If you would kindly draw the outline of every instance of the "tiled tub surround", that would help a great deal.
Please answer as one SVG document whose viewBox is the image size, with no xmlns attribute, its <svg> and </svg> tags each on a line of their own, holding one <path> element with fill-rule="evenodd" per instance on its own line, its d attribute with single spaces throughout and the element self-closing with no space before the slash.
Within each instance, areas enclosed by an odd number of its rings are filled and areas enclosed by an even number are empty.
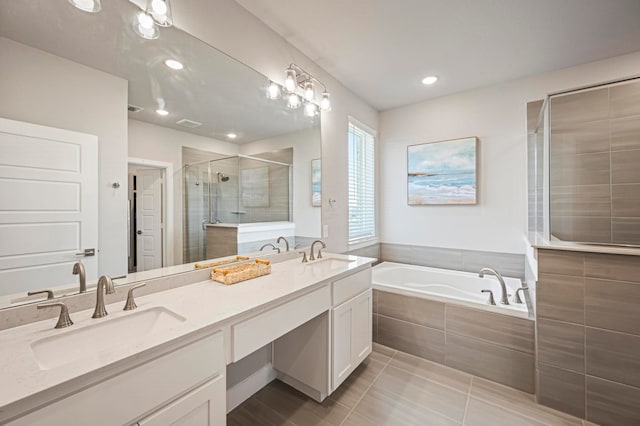
<svg viewBox="0 0 640 426">
<path fill-rule="evenodd" d="M 478 272 L 482 267 L 494 268 L 504 276 L 524 278 L 525 264 L 525 254 L 517 254 L 449 248 L 381 242 L 349 251 L 346 254 L 378 258 L 381 263 L 385 261 L 471 272 Z"/>
<path fill-rule="evenodd" d="M 545 249 L 538 249 L 537 322 L 537 394 L 539 403 L 586 419 L 599 424 L 620 426 L 640 424 L 640 256 L 576 252 Z"/>
<path fill-rule="evenodd" d="M 534 393 L 534 320 L 505 315 L 427 299 L 379 290 L 374 290 L 373 321 L 373 340 L 383 345 L 470 373 L 530 393 Z"/>
</svg>

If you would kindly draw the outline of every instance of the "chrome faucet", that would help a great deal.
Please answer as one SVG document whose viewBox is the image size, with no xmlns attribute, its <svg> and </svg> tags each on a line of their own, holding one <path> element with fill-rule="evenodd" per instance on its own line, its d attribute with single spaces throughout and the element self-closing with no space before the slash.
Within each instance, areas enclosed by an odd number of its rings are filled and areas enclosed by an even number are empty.
<svg viewBox="0 0 640 426">
<path fill-rule="evenodd" d="M 500 284 L 501 288 L 501 296 L 500 303 L 506 305 L 510 305 L 508 298 L 506 286 L 505 282 L 503 278 L 500 273 L 499 273 L 493 269 L 489 268 L 482 268 L 478 275 L 481 278 L 483 278 L 485 273 L 493 274 L 498 280 Z"/>
<path fill-rule="evenodd" d="M 264 244 L 260 249 L 260 251 L 264 251 L 262 250 L 268 247 L 272 247 L 274 249 L 272 250 L 277 250 L 277 253 L 280 253 L 280 248 L 275 246 L 273 243 L 266 243 L 268 244 Z"/>
<path fill-rule="evenodd" d="M 57 323 L 54 328 L 59 329 L 68 327 L 74 324 L 70 317 L 67 306 L 62 302 L 56 302 L 54 303 L 42 304 L 37 306 L 37 309 L 40 309 L 54 307 L 60 307 L 61 309 L 59 317 Z"/>
<path fill-rule="evenodd" d="M 80 287 L 79 292 L 81 293 L 85 293 L 86 291 L 86 277 L 85 268 L 81 261 L 79 261 L 74 264 L 72 273 L 75 275 L 79 275 L 79 285 Z"/>
<path fill-rule="evenodd" d="M 326 244 L 323 241 L 319 240 L 314 240 L 311 245 L 310 252 L 309 260 L 312 261 L 316 260 L 316 256 L 314 254 L 314 247 L 316 243 L 319 243 L 323 246 L 318 250 L 317 259 L 321 259 L 322 258 L 322 254 L 321 252 L 322 248 L 326 248 Z"/>
<path fill-rule="evenodd" d="M 111 294 L 115 292 L 114 284 L 111 278 L 106 275 L 104 275 L 99 278 L 97 286 L 97 297 L 96 306 L 92 318 L 100 318 L 108 315 L 108 314 L 105 308 L 104 299 L 104 293 Z"/>
<path fill-rule="evenodd" d="M 281 236 L 277 238 L 276 243 L 281 243 L 279 242 L 283 241 L 285 242 L 285 246 L 287 253 L 290 250 L 289 243 L 287 239 L 283 236 Z"/>
</svg>

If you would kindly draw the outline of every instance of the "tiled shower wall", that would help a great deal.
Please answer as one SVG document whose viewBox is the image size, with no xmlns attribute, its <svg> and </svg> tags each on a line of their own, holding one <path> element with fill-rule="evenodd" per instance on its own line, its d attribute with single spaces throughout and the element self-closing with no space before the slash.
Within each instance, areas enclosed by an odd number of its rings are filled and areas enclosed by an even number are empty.
<svg viewBox="0 0 640 426">
<path fill-rule="evenodd" d="M 539 403 L 581 417 L 601 425 L 629 426 L 640 424 L 640 256 L 587 253 L 539 249 L 538 261 L 539 271 L 537 290 L 537 390 Z"/>
<path fill-rule="evenodd" d="M 562 240 L 628 244 L 640 244 L 640 152 L 640 80 L 632 82 L 550 98 L 550 195 L 551 233 Z"/>
</svg>

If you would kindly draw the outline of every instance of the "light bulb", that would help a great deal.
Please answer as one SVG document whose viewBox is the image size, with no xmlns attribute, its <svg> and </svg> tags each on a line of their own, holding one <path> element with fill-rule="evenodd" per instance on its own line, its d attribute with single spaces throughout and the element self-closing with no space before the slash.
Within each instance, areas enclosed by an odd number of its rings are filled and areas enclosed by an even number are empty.
<svg viewBox="0 0 640 426">
<path fill-rule="evenodd" d="M 308 117 L 313 117 L 318 114 L 317 113 L 317 105 L 313 103 L 309 102 L 305 103 L 304 111 L 304 115 Z"/>
<path fill-rule="evenodd" d="M 304 84 L 304 96 L 307 101 L 312 101 L 314 98 L 314 91 L 312 82 L 309 81 Z"/>
<path fill-rule="evenodd" d="M 300 105 L 300 98 L 297 94 L 293 93 L 289 95 L 288 100 L 288 107 L 292 109 L 297 109 Z"/>
<path fill-rule="evenodd" d="M 141 12 L 137 14 L 134 20 L 133 27 L 134 31 L 140 36 L 144 38 L 150 40 L 159 38 L 159 32 L 152 18 L 148 14 Z"/>
<path fill-rule="evenodd" d="M 91 13 L 98 13 L 101 9 L 101 0 L 69 0 L 69 3 L 80 10 Z"/>
<path fill-rule="evenodd" d="M 268 87 L 267 92 L 267 97 L 270 99 L 278 99 L 280 95 L 280 86 L 277 84 L 275 82 L 271 81 Z"/>
<path fill-rule="evenodd" d="M 152 0 L 151 5 L 152 10 L 155 14 L 162 15 L 166 15 L 168 9 L 166 4 L 164 0 Z"/>
<path fill-rule="evenodd" d="M 169 27 L 173 25 L 173 21 L 172 17 L 171 8 L 169 0 L 147 0 L 146 13 L 150 15 L 157 25 L 165 27 Z"/>
<path fill-rule="evenodd" d="M 329 93 L 325 91 L 326 92 L 323 92 L 320 104 L 320 108 L 324 111 L 330 111 L 331 109 L 330 97 Z"/>
<path fill-rule="evenodd" d="M 290 68 L 286 70 L 285 85 L 284 83 L 285 91 L 288 93 L 293 93 L 297 85 L 296 76 L 296 72 L 294 69 Z"/>
<path fill-rule="evenodd" d="M 169 112 L 163 109 L 157 109 L 156 112 L 159 115 L 163 116 L 167 116 L 169 113 Z"/>
</svg>

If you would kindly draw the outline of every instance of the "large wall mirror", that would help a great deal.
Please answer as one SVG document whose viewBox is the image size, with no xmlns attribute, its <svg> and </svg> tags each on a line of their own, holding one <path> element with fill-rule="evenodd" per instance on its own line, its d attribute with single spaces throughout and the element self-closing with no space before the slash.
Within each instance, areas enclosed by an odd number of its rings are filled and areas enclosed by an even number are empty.
<svg viewBox="0 0 640 426">
<path fill-rule="evenodd" d="M 96 194 L 97 221 L 83 234 L 99 234 L 97 262 L 75 254 L 84 249 L 79 233 L 57 238 L 42 225 L 38 235 L 29 227 L 23 237 L 30 242 L 14 254 L 5 240 L 0 255 L 0 307 L 18 303 L 42 301 L 46 293 L 27 298 L 27 292 L 48 289 L 60 294 L 68 289 L 77 290 L 78 277 L 71 274 L 77 258 L 86 263 L 89 283 L 100 275 L 153 277 L 153 269 L 233 255 L 258 252 L 267 243 L 285 249 L 275 241 L 280 236 L 286 237 L 291 249 L 320 237 L 321 209 L 312 204 L 311 162 L 320 158 L 320 115 L 289 108 L 285 100 L 267 98 L 268 78 L 177 28 L 159 28 L 159 38 L 147 41 L 134 31 L 139 5 L 127 0 L 104 1 L 100 13 L 86 13 L 72 6 L 68 0 L 0 0 L 0 56 L 6 61 L 21 63 L 2 72 L 2 93 L 11 95 L 0 99 L 0 117 L 97 136 L 98 159 L 87 168 L 99 169 L 98 185 L 90 193 Z M 65 256 L 51 263 L 52 255 L 42 255 L 42 250 L 61 252 Z M 12 209 L 9 197 L 0 203 L 0 212 Z M 50 242 L 66 238 L 70 241 L 64 248 Z M 41 106 L 49 108 L 47 117 L 37 114 Z M 49 240 L 49 248 L 38 247 L 39 241 Z M 31 164 L 29 159 L 16 159 L 17 164 Z M 47 120 L 52 114 L 61 120 Z M 2 164 L 2 170 L 15 165 Z M 26 259 L 40 258 L 31 264 Z"/>
</svg>

